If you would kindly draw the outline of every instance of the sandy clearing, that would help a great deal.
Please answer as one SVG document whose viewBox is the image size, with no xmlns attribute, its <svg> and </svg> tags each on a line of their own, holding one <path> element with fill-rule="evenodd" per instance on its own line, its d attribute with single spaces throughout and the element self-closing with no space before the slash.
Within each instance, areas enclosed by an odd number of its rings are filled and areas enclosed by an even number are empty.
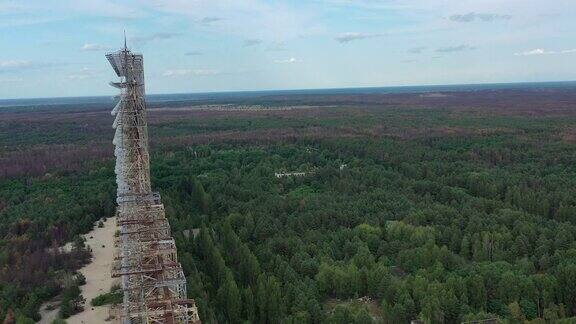
<svg viewBox="0 0 576 324">
<path fill-rule="evenodd" d="M 96 226 L 92 231 L 87 234 L 83 235 L 86 239 L 86 244 L 92 248 L 93 256 L 92 262 L 78 271 L 86 277 L 86 284 L 80 287 L 82 296 L 86 299 L 85 310 L 66 319 L 67 323 L 72 324 L 92 324 L 103 323 L 109 316 L 109 306 L 92 307 L 89 302 L 95 297 L 103 293 L 109 292 L 113 284 L 120 282 L 116 279 L 111 277 L 111 266 L 115 249 L 113 245 L 114 239 L 114 234 L 117 228 L 115 217 L 110 217 L 104 223 L 104 227 L 100 228 Z M 39 323 L 44 324 L 49 324 L 58 316 L 58 308 L 52 311 L 41 311 L 42 319 Z M 41 308 L 44 310 L 45 306 Z"/>
<path fill-rule="evenodd" d="M 82 323 L 88 324 L 95 323 L 103 323 L 109 316 L 109 306 L 94 307 L 89 304 L 91 300 L 101 294 L 109 292 L 112 285 L 119 282 L 117 279 L 111 277 L 111 266 L 115 249 L 113 245 L 114 241 L 114 234 L 116 231 L 116 217 L 106 219 L 103 229 L 96 227 L 93 231 L 85 235 L 87 245 L 91 246 L 93 253 L 93 261 L 79 271 L 86 277 L 86 285 L 81 287 L 82 295 L 86 300 L 85 310 L 70 317 L 67 321 L 69 324 Z"/>
</svg>

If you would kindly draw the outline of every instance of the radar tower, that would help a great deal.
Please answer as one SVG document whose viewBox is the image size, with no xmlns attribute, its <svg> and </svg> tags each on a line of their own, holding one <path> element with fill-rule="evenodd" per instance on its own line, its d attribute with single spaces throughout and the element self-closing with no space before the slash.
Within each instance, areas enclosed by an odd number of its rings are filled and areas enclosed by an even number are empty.
<svg viewBox="0 0 576 324">
<path fill-rule="evenodd" d="M 123 324 L 145 324 L 154 323 L 195 324 L 200 322 L 195 301 L 187 298 L 186 281 L 181 265 L 178 261 L 176 247 L 164 209 L 160 195 L 151 191 L 148 137 L 144 80 L 143 55 L 133 53 L 127 48 L 126 37 L 124 32 L 124 49 L 105 55 L 121 81 L 109 83 L 120 90 L 119 100 L 113 110 L 115 135 L 113 141 L 116 160 L 115 168 L 117 187 L 117 221 L 119 233 L 115 240 L 116 251 L 112 268 L 112 276 L 121 278 L 124 302 L 113 310 L 114 319 Z"/>
</svg>

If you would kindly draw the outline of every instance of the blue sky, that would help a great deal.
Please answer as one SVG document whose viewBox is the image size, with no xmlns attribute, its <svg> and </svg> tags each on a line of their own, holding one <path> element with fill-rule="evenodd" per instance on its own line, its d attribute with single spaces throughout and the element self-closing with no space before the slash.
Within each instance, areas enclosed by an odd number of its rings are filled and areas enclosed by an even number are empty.
<svg viewBox="0 0 576 324">
<path fill-rule="evenodd" d="M 122 46 L 122 32 L 126 30 L 129 48 L 144 54 L 148 93 L 172 93 L 241 90 L 288 89 L 498 82 L 576 80 L 576 0 L 226 0 L 33 0 L 0 0 L 0 98 L 109 95 L 116 92 L 106 84 L 115 77 L 103 55 Z"/>
</svg>

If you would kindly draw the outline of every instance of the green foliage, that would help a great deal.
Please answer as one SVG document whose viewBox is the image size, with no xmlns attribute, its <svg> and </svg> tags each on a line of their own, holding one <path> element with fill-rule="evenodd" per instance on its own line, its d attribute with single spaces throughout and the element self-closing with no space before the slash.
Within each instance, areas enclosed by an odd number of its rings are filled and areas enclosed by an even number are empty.
<svg viewBox="0 0 576 324">
<path fill-rule="evenodd" d="M 77 273 L 75 276 L 74 280 L 76 285 L 81 286 L 85 285 L 86 284 L 86 280 L 85 276 L 81 273 Z"/>
<path fill-rule="evenodd" d="M 370 314 L 368 310 L 364 305 L 360 304 L 351 303 L 349 304 L 340 304 L 335 307 L 329 314 L 326 320 L 327 323 L 340 324 L 346 324 L 350 323 L 359 324 L 370 324 L 375 323 L 374 318 Z"/>
<path fill-rule="evenodd" d="M 102 294 L 92 299 L 90 303 L 92 306 L 113 305 L 119 304 L 122 303 L 123 299 L 123 294 L 122 290 L 118 287 L 113 287 L 110 292 Z"/>
<path fill-rule="evenodd" d="M 95 221 L 101 217 L 113 215 L 114 210 L 112 190 L 114 184 L 107 177 L 114 174 L 99 170 L 89 175 L 70 174 L 54 177 L 0 180 L 0 309 L 11 307 L 34 320 L 40 320 L 39 310 L 41 303 L 62 292 L 62 283 L 69 273 L 74 272 L 90 260 L 91 253 L 86 247 L 83 239 L 78 235 L 91 229 Z M 53 253 L 58 247 L 72 240 L 73 251 Z M 84 284 L 85 278 L 77 275 L 78 285 Z M 6 315 L 0 312 L 0 320 Z"/>
<path fill-rule="evenodd" d="M 35 322 L 34 320 L 21 314 L 16 317 L 15 324 L 34 324 Z"/>
<path fill-rule="evenodd" d="M 59 315 L 61 318 L 65 319 L 77 313 L 82 311 L 84 308 L 85 299 L 81 296 L 81 292 L 79 286 L 73 283 L 71 286 L 65 288 L 62 294 L 62 299 L 60 304 Z"/>
<path fill-rule="evenodd" d="M 505 321 L 567 322 L 576 315 L 576 176 L 573 146 L 558 135 L 574 127 L 576 116 L 540 116 L 467 109 L 389 108 L 360 106 L 351 108 L 336 107 L 287 112 L 194 115 L 178 112 L 177 117 L 166 115 L 151 123 L 153 185 L 161 193 L 178 247 L 178 256 L 187 277 L 188 294 L 196 300 L 202 320 L 207 323 L 405 323 L 417 318 L 429 323 L 450 323 L 495 318 Z M 15 171 L 0 178 L 0 319 L 9 315 L 21 321 L 38 320 L 38 306 L 61 292 L 63 319 L 84 306 L 78 288 L 81 278 L 70 287 L 61 287 L 63 273 L 74 273 L 90 256 L 78 235 L 89 231 L 99 219 L 113 215 L 115 187 L 112 163 L 105 161 L 66 167 L 34 167 L 39 171 L 28 175 Z M 60 129 L 46 130 L 46 140 L 30 129 L 30 137 L 13 141 L 32 153 L 35 144 L 84 142 L 88 134 L 74 138 L 69 132 L 75 125 L 67 123 Z M 118 302 L 121 294 L 114 291 L 91 300 L 93 306 Z M 51 254 L 45 249 L 73 241 L 73 253 Z M 331 300 L 357 300 L 367 296 L 372 302 L 355 306 L 343 303 L 327 308 Z M 275 178 L 274 172 L 307 171 L 305 176 Z M 108 119 L 102 125 L 101 138 L 110 138 Z M 211 139 L 209 145 L 198 145 L 201 135 Z M 9 137 L 0 135 L 0 142 L 9 143 Z M 315 98 L 321 103 L 331 98 Z"/>
<path fill-rule="evenodd" d="M 509 305 L 516 306 L 517 315 L 530 320 L 547 316 L 561 318 L 570 314 L 570 297 L 560 297 L 560 292 L 570 295 L 570 266 L 559 266 L 564 257 L 551 249 L 558 242 L 569 255 L 574 247 L 574 237 L 563 231 L 558 238 L 557 231 L 574 226 L 538 216 L 505 200 L 508 177 L 469 174 L 465 165 L 456 164 L 450 168 L 437 164 L 425 166 L 412 162 L 411 173 L 405 174 L 402 170 L 410 160 L 400 160 L 400 156 L 418 156 L 422 153 L 403 154 L 387 144 L 363 142 L 376 152 L 381 145 L 393 152 L 399 161 L 378 162 L 377 156 L 366 157 L 360 165 L 350 167 L 343 173 L 318 172 L 316 176 L 272 181 L 271 172 L 265 177 L 262 170 L 274 170 L 275 160 L 294 161 L 312 159 L 304 154 L 297 145 L 269 147 L 266 152 L 270 159 L 262 158 L 261 150 L 237 149 L 233 155 L 227 150 L 214 150 L 208 158 L 193 161 L 198 164 L 196 174 L 211 174 L 212 164 L 218 165 L 220 174 L 201 178 L 212 199 L 209 227 L 203 227 L 188 260 L 214 287 L 204 285 L 202 292 L 191 295 L 204 301 L 211 311 L 231 321 L 225 310 L 241 308 L 240 318 L 261 322 L 270 321 L 267 293 L 265 274 L 273 275 L 280 282 L 280 313 L 286 321 L 314 322 L 312 309 L 298 302 L 292 287 L 312 280 L 310 299 L 319 302 L 331 297 L 356 298 L 367 295 L 381 301 L 384 321 L 392 323 L 405 322 L 418 318 L 431 322 L 455 323 L 483 312 L 495 317 L 513 318 Z M 358 142 L 321 143 L 330 149 L 315 152 L 325 164 L 317 168 L 330 168 L 330 160 L 348 156 Z M 340 309 L 335 316 L 320 313 L 318 320 L 353 321 L 347 312 Z M 221 299 L 207 296 L 227 294 L 242 302 L 240 307 L 225 305 Z M 237 173 L 236 165 L 257 156 L 261 160 Z M 187 218 L 190 223 L 195 219 L 207 220 L 199 209 Z M 565 315 L 552 306 L 560 303 L 567 305 Z M 558 279 L 565 283 L 567 290 L 559 290 Z M 238 294 L 241 288 L 253 292 L 252 299 L 247 292 Z M 172 155 L 172 161 L 180 161 L 179 155 Z M 220 169 L 227 164 L 231 166 L 227 172 Z M 427 175 L 417 170 L 428 167 Z M 478 186 L 473 191 L 466 186 Z M 440 156 L 450 153 L 434 152 Z M 489 179 L 490 185 L 481 184 Z"/>
</svg>

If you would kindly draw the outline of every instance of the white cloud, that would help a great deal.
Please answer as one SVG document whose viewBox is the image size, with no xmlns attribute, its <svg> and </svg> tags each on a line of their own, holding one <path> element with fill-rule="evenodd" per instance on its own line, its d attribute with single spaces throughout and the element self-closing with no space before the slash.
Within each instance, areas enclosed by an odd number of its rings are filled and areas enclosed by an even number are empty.
<svg viewBox="0 0 576 324">
<path fill-rule="evenodd" d="M 475 46 L 471 46 L 466 44 L 462 44 L 462 45 L 453 46 L 443 47 L 436 49 L 436 52 L 441 53 L 450 53 L 466 51 L 471 50 L 475 50 L 476 48 Z"/>
<path fill-rule="evenodd" d="M 40 18 L 42 17 L 24 16 L 16 16 L 18 17 L 6 18 L 2 17 L 0 20 L 0 28 L 10 28 L 22 26 L 26 26 L 37 25 L 41 24 L 50 23 L 60 20 L 61 19 L 49 17 Z"/>
<path fill-rule="evenodd" d="M 262 43 L 263 41 L 259 39 L 247 39 L 243 41 L 243 46 L 246 47 L 250 47 L 258 45 Z"/>
<path fill-rule="evenodd" d="M 441 11 L 450 13 L 464 15 L 471 13 L 479 17 L 474 18 L 479 19 L 483 16 L 489 19 L 493 16 L 508 16 L 507 13 L 514 13 L 514 18 L 529 14 L 540 14 L 544 11 L 549 12 L 572 12 L 576 7 L 576 3 L 572 0 L 554 0 L 552 5 L 547 5 L 541 0 L 436 0 L 312 0 L 323 5 L 335 7 L 361 9 L 368 11 L 403 12 L 410 14 L 427 14 L 431 12 L 437 13 Z"/>
<path fill-rule="evenodd" d="M 0 61 L 0 73 L 16 73 L 21 71 L 35 68 L 37 65 L 30 61 L 24 60 L 7 60 L 5 61 Z"/>
<path fill-rule="evenodd" d="M 487 22 L 491 22 L 501 20 L 509 20 L 513 17 L 511 15 L 507 15 L 487 13 L 480 13 L 470 12 L 466 14 L 459 14 L 451 15 L 448 19 L 452 21 L 465 23 L 470 22 L 478 21 Z"/>
<path fill-rule="evenodd" d="M 109 47 L 100 44 L 92 43 L 87 43 L 83 45 L 81 49 L 83 51 L 104 51 L 109 50 Z"/>
<path fill-rule="evenodd" d="M 172 70 L 168 70 L 163 73 L 163 76 L 167 77 L 188 76 L 211 76 L 220 74 L 219 71 L 215 70 L 205 69 L 174 69 Z"/>
<path fill-rule="evenodd" d="M 162 32 L 158 33 L 156 33 L 146 36 L 135 36 L 131 38 L 129 38 L 129 42 L 130 42 L 138 46 L 142 46 L 152 41 L 163 40 L 171 39 L 177 37 L 181 35 L 180 33 Z"/>
<path fill-rule="evenodd" d="M 365 10 L 394 10 L 401 9 L 406 7 L 406 5 L 397 1 L 389 1 L 367 0 L 313 0 L 319 3 L 324 7 L 333 8 L 357 8 Z"/>
<path fill-rule="evenodd" d="M 9 60 L 5 61 L 0 61 L 0 69 L 18 69 L 32 66 L 32 64 L 30 61 L 22 60 Z"/>
<path fill-rule="evenodd" d="M 371 38 L 382 36 L 381 34 L 373 34 L 354 32 L 346 32 L 348 33 L 343 33 L 339 35 L 335 38 L 338 42 L 342 43 L 346 43 L 357 40 L 361 40 Z"/>
<path fill-rule="evenodd" d="M 521 52 L 516 53 L 513 55 L 518 56 L 527 56 L 544 55 L 565 54 L 576 53 L 576 49 L 571 49 L 556 51 L 551 51 L 540 48 L 536 48 L 538 49 L 529 50 Z"/>
<path fill-rule="evenodd" d="M 266 51 L 285 51 L 287 48 L 285 43 L 283 42 L 272 42 L 266 47 Z"/>
<path fill-rule="evenodd" d="M 296 5 L 286 1 L 250 0 L 196 0 L 192 1 L 184 0 L 143 0 L 143 2 L 151 5 L 153 9 L 162 13 L 186 17 L 201 22 L 207 17 L 218 17 L 218 23 L 208 24 L 210 32 L 214 32 L 231 35 L 246 39 L 259 39 L 265 41 L 275 41 L 293 39 L 316 32 L 319 25 L 315 10 L 310 10 L 309 6 L 300 4 Z"/>
<path fill-rule="evenodd" d="M 0 14 L 13 13 L 19 12 L 27 8 L 22 4 L 15 1 L 0 1 Z"/>
<path fill-rule="evenodd" d="M 68 75 L 68 78 L 72 80 L 80 80 L 89 79 L 97 77 L 100 73 L 100 71 L 84 67 L 86 68 L 83 68 L 79 71 L 75 73 Z"/>
<path fill-rule="evenodd" d="M 0 78 L 0 83 L 12 83 L 21 82 L 25 79 L 18 77 L 14 78 Z"/>
<path fill-rule="evenodd" d="M 419 47 L 414 47 L 408 50 L 409 53 L 414 54 L 419 54 L 423 52 L 423 51 L 427 49 L 427 47 L 423 46 L 417 46 Z"/>
<path fill-rule="evenodd" d="M 299 63 L 302 61 L 298 59 L 297 59 L 293 57 L 292 58 L 281 60 L 275 60 L 274 63 L 281 64 L 288 64 Z"/>
<path fill-rule="evenodd" d="M 133 19 L 145 17 L 144 12 L 140 10 L 140 6 L 125 4 L 121 4 L 123 1 L 99 0 L 80 1 L 74 0 L 66 0 L 59 3 L 68 9 L 79 12 L 86 15 L 120 19 Z M 52 1 L 48 1 L 44 0 L 46 6 L 51 6 Z"/>
<path fill-rule="evenodd" d="M 525 52 L 520 52 L 513 54 L 516 56 L 523 56 L 540 55 L 547 54 L 547 52 L 543 49 L 532 49 L 534 50 L 523 51 Z"/>
<path fill-rule="evenodd" d="M 209 24 L 222 20 L 222 18 L 216 17 L 205 17 L 200 20 L 200 23 L 208 25 Z"/>
<path fill-rule="evenodd" d="M 7 60 L 5 61 L 0 61 L 0 73 L 9 72 L 18 72 L 26 70 L 40 69 L 50 67 L 62 65 L 64 64 L 51 62 L 50 63 L 38 62 L 34 62 L 26 60 Z"/>
</svg>

